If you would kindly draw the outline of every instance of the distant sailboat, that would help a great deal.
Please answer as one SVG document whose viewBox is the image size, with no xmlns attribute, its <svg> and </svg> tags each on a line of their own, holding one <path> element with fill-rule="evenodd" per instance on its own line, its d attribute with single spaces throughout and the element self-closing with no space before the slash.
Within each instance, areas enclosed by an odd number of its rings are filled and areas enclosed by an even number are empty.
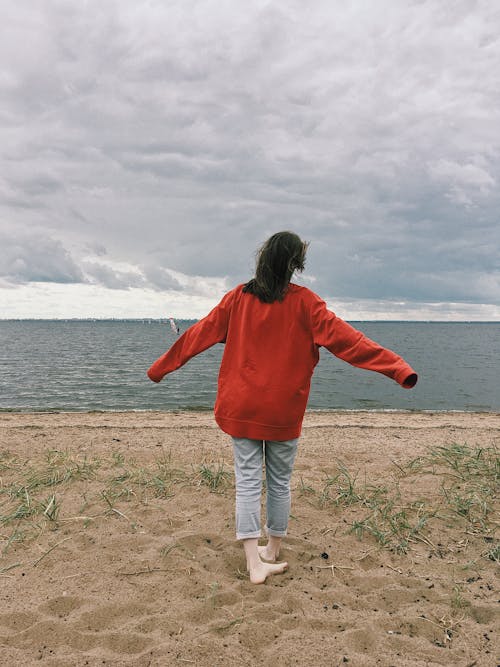
<svg viewBox="0 0 500 667">
<path fill-rule="evenodd" d="M 169 318 L 170 325 L 173 332 L 177 335 L 179 335 L 180 331 L 179 327 L 178 326 L 173 318 Z"/>
</svg>

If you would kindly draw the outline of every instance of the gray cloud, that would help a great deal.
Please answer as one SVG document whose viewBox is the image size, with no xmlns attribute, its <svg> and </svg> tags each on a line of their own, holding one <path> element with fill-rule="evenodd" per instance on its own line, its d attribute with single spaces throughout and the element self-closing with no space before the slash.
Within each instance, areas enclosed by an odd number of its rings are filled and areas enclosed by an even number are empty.
<svg viewBox="0 0 500 667">
<path fill-rule="evenodd" d="M 16 238 L 0 233 L 0 275 L 8 279 L 12 283 L 41 282 L 66 283 L 78 283 L 84 280 L 84 275 L 69 253 L 60 242 L 47 236 L 38 230 L 27 235 L 21 235 Z"/>
<path fill-rule="evenodd" d="M 146 282 L 140 273 L 132 271 L 125 271 L 113 268 L 101 263 L 95 261 L 91 262 L 87 261 L 82 264 L 85 271 L 85 276 L 87 281 L 101 285 L 110 289 L 124 289 L 146 287 Z"/>
<path fill-rule="evenodd" d="M 307 269 L 316 279 L 314 289 L 330 298 L 453 302 L 500 303 L 499 211 L 500 145 L 499 17 L 495 1 L 444 3 L 383 0 L 371 9 L 361 0 L 349 3 L 251 2 L 237 8 L 215 2 L 94 2 L 84 3 L 15 4 L 5 8 L 6 37 L 0 46 L 4 70 L 0 80 L 2 99 L 0 139 L 0 212 L 10 229 L 46 229 L 48 237 L 62 240 L 45 251 L 49 268 L 37 274 L 94 282 L 113 288 L 140 287 L 195 294 L 202 282 L 196 276 L 225 279 L 228 284 L 250 277 L 254 250 L 272 231 L 293 229 L 311 241 Z M 10 280 L 33 280 L 29 269 L 4 258 L 0 270 Z M 37 248 L 38 231 L 27 249 L 23 261 Z M 194 277 L 181 283 L 175 272 Z M 116 268 L 121 262 L 137 269 Z"/>
<path fill-rule="evenodd" d="M 154 266 L 144 267 L 144 275 L 148 282 L 149 286 L 156 290 L 183 291 L 183 287 L 179 281 L 169 272 L 161 267 Z"/>
</svg>

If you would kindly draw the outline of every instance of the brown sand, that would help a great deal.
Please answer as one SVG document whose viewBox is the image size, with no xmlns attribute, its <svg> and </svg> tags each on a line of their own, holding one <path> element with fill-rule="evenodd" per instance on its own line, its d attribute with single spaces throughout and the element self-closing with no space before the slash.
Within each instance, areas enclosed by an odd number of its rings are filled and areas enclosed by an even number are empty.
<svg viewBox="0 0 500 667">
<path fill-rule="evenodd" d="M 230 440 L 215 425 L 211 414 L 178 413 L 0 414 L 0 664 L 61 666 L 260 665 L 368 666 L 495 666 L 498 658 L 498 554 L 491 488 L 486 492 L 489 508 L 483 512 L 463 473 L 431 462 L 433 447 L 469 446 L 480 459 L 500 442 L 500 414 L 424 414 L 308 413 L 294 473 L 291 527 L 281 556 L 289 562 L 289 571 L 255 587 L 248 581 L 241 545 L 234 540 L 234 494 Z M 380 500 L 394 499 L 376 514 L 382 531 L 387 529 L 384 545 L 365 531 L 360 540 L 350 529 L 372 515 L 377 492 Z M 412 524 L 431 510 L 438 512 L 420 531 L 389 533 L 400 512 L 407 512 Z M 222 467 L 231 474 L 212 490 L 207 483 Z M 462 509 L 453 511 L 449 502 L 463 492 Z M 418 457 L 428 457 L 411 467 L 406 464 Z M 13 518 L 14 510 L 32 516 Z"/>
</svg>

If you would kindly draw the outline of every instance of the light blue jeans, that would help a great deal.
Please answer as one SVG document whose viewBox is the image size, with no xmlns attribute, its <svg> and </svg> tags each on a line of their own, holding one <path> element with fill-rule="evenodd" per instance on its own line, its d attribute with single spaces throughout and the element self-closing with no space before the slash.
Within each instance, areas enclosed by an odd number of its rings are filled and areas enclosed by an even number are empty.
<svg viewBox="0 0 500 667">
<path fill-rule="evenodd" d="M 291 501 L 290 481 L 297 449 L 298 439 L 283 441 L 264 441 L 241 438 L 233 438 L 233 443 L 236 489 L 236 539 L 257 538 L 261 536 L 261 519 L 262 467 L 265 462 L 266 486 L 266 531 L 268 535 L 283 537 L 287 532 Z"/>
</svg>

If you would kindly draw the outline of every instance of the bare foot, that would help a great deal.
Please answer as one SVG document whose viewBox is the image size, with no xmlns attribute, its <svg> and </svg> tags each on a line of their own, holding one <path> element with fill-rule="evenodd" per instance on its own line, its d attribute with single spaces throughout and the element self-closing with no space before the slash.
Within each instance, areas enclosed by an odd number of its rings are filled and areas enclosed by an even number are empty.
<svg viewBox="0 0 500 667">
<path fill-rule="evenodd" d="M 279 574 L 285 572 L 288 567 L 288 563 L 284 562 L 280 563 L 266 563 L 262 562 L 249 570 L 251 583 L 255 584 L 259 584 L 264 583 L 268 576 L 275 574 Z"/>
<path fill-rule="evenodd" d="M 268 545 L 264 546 L 258 546 L 258 551 L 260 558 L 268 562 L 274 563 L 279 555 L 279 553 L 275 553 L 270 550 Z"/>
</svg>

